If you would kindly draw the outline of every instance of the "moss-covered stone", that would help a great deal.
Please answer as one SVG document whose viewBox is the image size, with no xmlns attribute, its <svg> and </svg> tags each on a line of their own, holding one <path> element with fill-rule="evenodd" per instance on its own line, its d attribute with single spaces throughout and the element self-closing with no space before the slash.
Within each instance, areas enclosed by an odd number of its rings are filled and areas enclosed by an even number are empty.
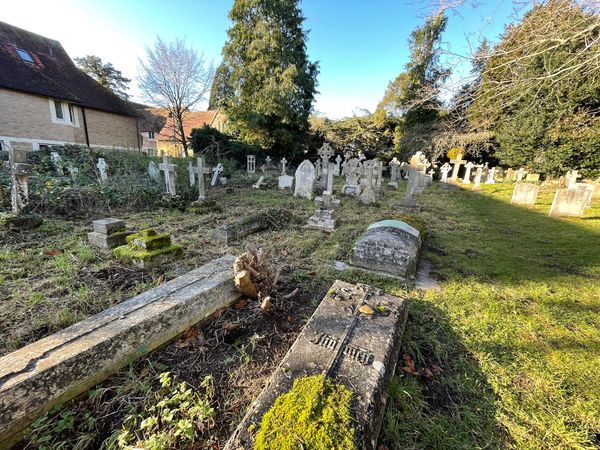
<svg viewBox="0 0 600 450">
<path fill-rule="evenodd" d="M 352 393 L 345 387 L 322 375 L 298 378 L 289 392 L 277 398 L 273 406 L 263 417 L 260 429 L 256 436 L 254 450 L 295 450 L 301 448 L 307 450 L 351 450 L 356 449 L 355 430 L 351 410 Z"/>
<path fill-rule="evenodd" d="M 6 213 L 2 213 L 0 216 L 0 229 L 13 230 L 31 229 L 39 227 L 43 223 L 43 219 L 39 216 L 34 214 L 22 214 Z"/>
<path fill-rule="evenodd" d="M 153 267 L 178 257 L 182 254 L 182 246 L 171 244 L 171 237 L 167 234 L 157 234 L 154 229 L 144 229 L 138 233 L 127 236 L 127 244 L 116 248 L 113 251 L 117 259 L 125 262 L 132 263 L 138 267 L 143 268 Z"/>
</svg>

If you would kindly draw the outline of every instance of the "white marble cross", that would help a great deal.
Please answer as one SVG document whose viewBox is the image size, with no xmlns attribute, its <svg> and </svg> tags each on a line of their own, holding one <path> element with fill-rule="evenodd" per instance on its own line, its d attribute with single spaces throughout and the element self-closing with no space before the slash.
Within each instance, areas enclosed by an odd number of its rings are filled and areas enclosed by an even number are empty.
<svg viewBox="0 0 600 450">
<path fill-rule="evenodd" d="M 108 166 L 104 158 L 99 158 L 96 166 L 99 170 L 100 178 L 102 182 L 106 181 L 108 178 L 107 172 Z"/>
<path fill-rule="evenodd" d="M 212 169 L 213 175 L 211 182 L 211 186 L 213 187 L 216 185 L 219 175 L 223 172 L 224 168 L 222 164 L 223 163 L 218 163 L 217 166 Z"/>
<path fill-rule="evenodd" d="M 571 170 L 567 176 L 568 180 L 568 184 L 567 185 L 568 189 L 576 189 L 577 179 L 582 177 L 582 176 L 578 174 L 578 170 Z"/>
<path fill-rule="evenodd" d="M 495 178 L 494 180 L 495 175 L 496 167 L 491 167 L 493 168 L 489 169 L 487 180 L 486 179 L 486 184 L 495 184 Z"/>
<path fill-rule="evenodd" d="M 521 167 L 518 171 L 517 174 L 517 182 L 521 182 L 526 173 L 527 173 L 525 169 Z"/>
<path fill-rule="evenodd" d="M 451 179 L 456 180 L 458 177 L 460 166 L 467 163 L 467 161 L 462 159 L 461 159 L 463 155 L 462 154 L 458 154 L 455 160 L 451 160 L 450 163 L 454 164 L 453 170 L 452 172 Z"/>
<path fill-rule="evenodd" d="M 198 200 L 202 201 L 206 200 L 204 175 L 210 174 L 210 168 L 205 166 L 204 157 L 197 157 L 197 167 L 192 167 L 190 162 L 190 174 L 198 178 L 198 189 L 199 193 Z"/>
<path fill-rule="evenodd" d="M 474 181 L 474 186 L 475 188 L 479 188 L 480 187 L 481 181 L 483 174 L 483 166 L 481 165 L 477 165 L 476 167 L 477 169 Z"/>
<path fill-rule="evenodd" d="M 188 164 L 188 170 L 190 186 L 195 186 L 196 180 L 196 173 L 191 161 Z"/>
<path fill-rule="evenodd" d="M 440 169 L 441 173 L 441 182 L 446 183 L 447 183 L 448 179 L 448 173 L 452 170 L 452 166 L 446 162 Z"/>
<path fill-rule="evenodd" d="M 176 171 L 177 165 L 170 163 L 170 157 L 167 155 L 163 155 L 163 162 L 159 164 L 159 168 L 164 174 L 167 195 L 172 197 L 176 196 Z"/>
<path fill-rule="evenodd" d="M 287 161 L 285 157 L 283 157 L 280 163 L 282 167 L 282 171 L 281 176 L 286 175 L 286 169 Z"/>
<path fill-rule="evenodd" d="M 341 172 L 341 164 L 343 159 L 341 155 L 337 155 L 336 159 L 335 160 L 336 163 L 334 167 L 334 175 L 336 176 L 340 176 Z"/>
<path fill-rule="evenodd" d="M 469 161 L 465 166 L 466 171 L 463 179 L 463 183 L 468 184 L 472 183 L 471 182 L 470 180 L 471 172 L 472 168 L 476 166 L 475 165 L 473 162 Z"/>
</svg>

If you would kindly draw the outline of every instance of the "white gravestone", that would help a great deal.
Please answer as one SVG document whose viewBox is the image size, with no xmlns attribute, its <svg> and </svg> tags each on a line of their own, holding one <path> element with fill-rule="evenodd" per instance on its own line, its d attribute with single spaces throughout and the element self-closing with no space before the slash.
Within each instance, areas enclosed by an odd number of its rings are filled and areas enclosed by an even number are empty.
<svg viewBox="0 0 600 450">
<path fill-rule="evenodd" d="M 108 166 L 104 158 L 99 158 L 96 166 L 98 168 L 100 176 L 100 181 L 105 182 L 108 178 L 107 172 Z"/>
<path fill-rule="evenodd" d="M 222 164 L 223 163 L 218 163 L 217 166 L 216 166 L 212 169 L 213 175 L 211 182 L 212 187 L 216 186 L 217 181 L 221 173 L 223 172 L 224 168 Z"/>
<path fill-rule="evenodd" d="M 517 180 L 516 178 L 517 183 L 522 182 L 523 178 L 526 174 L 527 173 L 524 168 L 520 168 L 517 173 Z"/>
<path fill-rule="evenodd" d="M 170 157 L 167 155 L 163 155 L 163 162 L 159 166 L 159 170 L 163 171 L 165 182 L 167 195 L 171 197 L 176 197 L 176 171 L 177 165 L 171 164 L 170 161 Z"/>
<path fill-rule="evenodd" d="M 462 159 L 463 155 L 462 153 L 457 155 L 456 159 L 449 162 L 453 164 L 453 169 L 451 177 L 452 180 L 456 180 L 458 177 L 460 169 L 460 166 L 466 164 L 467 162 L 468 161 Z"/>
<path fill-rule="evenodd" d="M 484 169 L 482 165 L 480 165 L 476 166 L 477 169 L 476 174 L 474 180 L 474 189 L 477 190 L 481 189 L 481 181 L 483 174 L 483 169 Z"/>
<path fill-rule="evenodd" d="M 340 176 L 341 174 L 341 164 L 343 159 L 341 155 L 337 155 L 336 159 L 335 160 L 336 162 L 334 167 L 334 171 L 333 171 L 335 176 Z"/>
<path fill-rule="evenodd" d="M 247 173 L 252 174 L 254 174 L 256 170 L 256 156 L 254 155 L 247 155 Z"/>
<path fill-rule="evenodd" d="M 198 200 L 201 201 L 205 201 L 207 198 L 205 191 L 205 184 L 204 175 L 209 175 L 211 171 L 210 168 L 205 165 L 204 157 L 197 157 L 197 167 L 191 167 L 191 174 L 193 174 L 194 178 L 197 176 L 198 182 L 198 189 L 199 193 Z"/>
<path fill-rule="evenodd" d="M 575 183 L 573 184 L 572 184 L 570 189 L 581 190 L 585 190 L 590 192 L 589 200 L 587 204 L 583 206 L 585 208 L 589 207 L 591 204 L 592 199 L 594 195 L 596 187 L 594 184 L 588 183 Z"/>
<path fill-rule="evenodd" d="M 188 164 L 188 170 L 190 186 L 195 186 L 196 180 L 196 173 L 191 161 Z"/>
<path fill-rule="evenodd" d="M 448 173 L 452 170 L 452 166 L 446 162 L 440 169 L 441 173 L 441 182 L 443 183 L 447 183 L 448 181 Z"/>
<path fill-rule="evenodd" d="M 471 175 L 471 171 L 474 166 L 475 168 L 475 164 L 473 162 L 469 161 L 465 166 L 466 171 L 463 179 L 463 183 L 468 184 L 472 183 L 471 182 L 470 179 Z"/>
<path fill-rule="evenodd" d="M 297 169 L 295 173 L 295 187 L 294 196 L 304 197 L 309 199 L 313 198 L 314 187 L 316 176 L 316 170 L 314 165 L 308 160 L 304 160 Z"/>
<path fill-rule="evenodd" d="M 486 182 L 486 184 L 495 184 L 495 177 L 496 167 L 491 167 L 493 168 L 489 169 L 488 176 Z"/>
<path fill-rule="evenodd" d="M 540 187 L 539 185 L 526 183 L 517 183 L 514 188 L 511 200 L 511 204 L 534 205 L 536 202 Z"/>
<path fill-rule="evenodd" d="M 583 217 L 586 206 L 590 204 L 591 200 L 592 192 L 582 189 L 560 189 L 556 191 L 550 210 L 549 216 L 556 217 Z"/>
<path fill-rule="evenodd" d="M 287 175 L 286 170 L 287 162 L 286 158 L 282 158 L 281 160 L 282 172 L 281 176 L 279 176 L 278 183 L 278 188 L 282 190 L 289 189 L 291 189 L 293 184 L 293 177 L 289 175 Z"/>
</svg>

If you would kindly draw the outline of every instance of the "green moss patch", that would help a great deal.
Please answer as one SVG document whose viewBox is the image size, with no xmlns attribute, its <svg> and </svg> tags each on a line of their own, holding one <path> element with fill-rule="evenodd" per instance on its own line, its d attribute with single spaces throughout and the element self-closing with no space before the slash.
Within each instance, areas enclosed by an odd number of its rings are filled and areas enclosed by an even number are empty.
<svg viewBox="0 0 600 450">
<path fill-rule="evenodd" d="M 352 393 L 345 387 L 322 375 L 298 378 L 289 392 L 280 396 L 275 402 L 273 406 L 263 417 L 260 429 L 255 440 L 255 450 L 283 450 L 302 449 L 309 450 L 356 449 L 355 432 L 351 410 L 351 403 Z"/>
</svg>

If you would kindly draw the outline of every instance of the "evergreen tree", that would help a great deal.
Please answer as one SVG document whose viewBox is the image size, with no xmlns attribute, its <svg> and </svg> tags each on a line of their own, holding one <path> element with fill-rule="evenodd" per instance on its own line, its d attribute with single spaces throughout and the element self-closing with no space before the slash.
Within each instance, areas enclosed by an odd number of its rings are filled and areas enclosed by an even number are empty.
<svg viewBox="0 0 600 450">
<path fill-rule="evenodd" d="M 396 132 L 400 135 L 397 150 L 403 151 L 426 150 L 430 147 L 431 136 L 441 108 L 441 102 L 439 98 L 440 88 L 449 75 L 449 71 L 442 66 L 439 60 L 441 37 L 447 22 L 447 16 L 442 12 L 427 19 L 424 25 L 414 30 L 409 39 L 409 44 L 411 51 L 410 61 L 405 65 L 405 71 L 399 74 L 394 81 L 389 83 L 388 87 L 375 115 L 379 121 L 390 116 L 402 119 Z"/>
<path fill-rule="evenodd" d="M 126 91 L 129 89 L 129 84 L 131 80 L 123 76 L 121 71 L 115 69 L 111 63 L 104 64 L 101 59 L 101 58 L 94 55 L 86 55 L 88 56 L 74 58 L 75 63 L 79 69 L 96 80 L 101 85 L 109 89 L 114 93 L 126 101 L 129 96 Z"/>
<path fill-rule="evenodd" d="M 308 120 L 316 90 L 318 66 L 308 60 L 306 52 L 306 33 L 302 28 L 303 19 L 298 0 L 235 0 L 229 16 L 233 23 L 228 32 L 228 40 L 223 49 L 224 63 L 230 71 L 229 80 L 233 95 L 227 102 L 227 113 L 231 128 L 237 131 L 245 141 L 281 151 L 300 151 L 308 126 Z"/>
<path fill-rule="evenodd" d="M 216 109 L 220 107 L 227 108 L 228 101 L 230 101 L 234 94 L 230 81 L 231 73 L 231 69 L 225 63 L 221 63 L 216 70 L 214 79 L 212 84 L 208 108 L 210 110 Z"/>
</svg>

